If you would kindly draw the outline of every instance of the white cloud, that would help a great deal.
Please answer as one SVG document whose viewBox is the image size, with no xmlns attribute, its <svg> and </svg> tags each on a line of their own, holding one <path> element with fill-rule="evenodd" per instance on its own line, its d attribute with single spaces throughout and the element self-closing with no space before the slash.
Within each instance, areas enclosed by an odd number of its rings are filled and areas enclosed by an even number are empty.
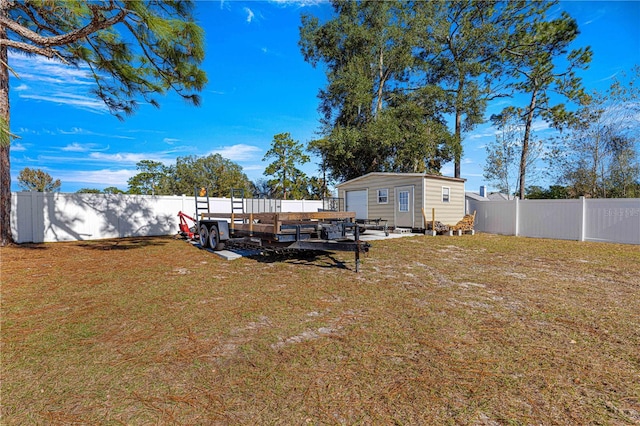
<svg viewBox="0 0 640 426">
<path fill-rule="evenodd" d="M 40 56 L 29 56 L 19 53 L 9 52 L 9 61 L 12 68 L 23 82 L 25 81 L 53 83 L 58 83 L 68 85 L 79 85 L 84 86 L 94 84 L 90 71 L 86 66 L 77 67 L 64 64 L 58 61 Z"/>
<path fill-rule="evenodd" d="M 103 102 L 92 97 L 79 95 L 75 95 L 68 93 L 59 93 L 53 93 L 41 95 L 39 94 L 19 94 L 20 98 L 27 99 L 38 100 L 73 106 L 93 112 L 101 113 L 108 112 L 108 109 Z"/>
<path fill-rule="evenodd" d="M 484 131 L 480 131 L 476 133 L 472 133 L 465 137 L 465 139 L 479 139 L 489 137 L 494 138 L 496 134 L 496 130 L 492 128 L 487 129 L 489 130 Z"/>
<path fill-rule="evenodd" d="M 174 145 L 173 144 L 180 141 L 180 139 L 172 138 L 164 138 L 163 141 L 164 142 L 170 145 Z"/>
<path fill-rule="evenodd" d="M 151 154 L 145 153 L 120 153 L 110 154 L 98 152 L 93 152 L 89 154 L 89 158 L 93 160 L 121 163 L 127 163 L 134 164 L 143 160 L 161 161 L 156 158 L 152 158 Z"/>
<path fill-rule="evenodd" d="M 247 15 L 246 21 L 247 23 L 251 23 L 253 20 L 255 16 L 254 12 L 249 8 L 248 7 L 244 7 L 243 9 Z"/>
<path fill-rule="evenodd" d="M 13 142 L 10 146 L 10 150 L 16 152 L 20 152 L 27 151 L 27 149 L 23 144 Z"/>
<path fill-rule="evenodd" d="M 98 113 L 107 113 L 108 109 L 105 104 L 94 96 L 89 95 L 89 88 L 96 84 L 87 66 L 77 67 L 65 64 L 58 61 L 38 56 L 28 56 L 24 54 L 9 52 L 9 62 L 13 71 L 18 75 L 20 84 L 14 90 L 20 98 L 63 104 Z"/>
<path fill-rule="evenodd" d="M 71 129 L 67 130 L 58 130 L 59 133 L 65 135 L 96 135 L 96 133 L 79 127 L 72 127 Z"/>
<path fill-rule="evenodd" d="M 270 2 L 282 6 L 291 6 L 302 7 L 315 6 L 319 5 L 323 3 L 328 3 L 328 0 L 270 0 Z"/>
<path fill-rule="evenodd" d="M 582 21 L 581 25 L 589 25 L 597 21 L 598 21 L 606 15 L 606 9 L 604 8 L 600 8 L 595 10 L 595 12 L 592 12 L 590 16 L 583 22 Z"/>
<path fill-rule="evenodd" d="M 73 152 L 86 152 L 91 150 L 91 146 L 86 144 L 82 144 L 76 143 L 74 142 L 62 148 L 61 147 L 62 151 Z"/>
<path fill-rule="evenodd" d="M 532 131 L 543 131 L 551 128 L 548 122 L 542 120 L 538 120 L 538 121 L 533 122 L 531 128 Z"/>
<path fill-rule="evenodd" d="M 233 161 L 250 161 L 255 160 L 257 154 L 262 153 L 262 149 L 258 147 L 244 144 L 236 144 L 236 145 L 221 147 L 216 149 L 211 152 L 213 154 L 219 154 L 223 157 Z"/>
<path fill-rule="evenodd" d="M 138 172 L 134 169 L 120 169 L 118 170 L 106 169 L 92 171 L 80 170 L 56 171 L 55 176 L 61 180 L 64 184 L 69 183 L 94 184 L 110 186 L 127 186 L 127 181 Z"/>
</svg>

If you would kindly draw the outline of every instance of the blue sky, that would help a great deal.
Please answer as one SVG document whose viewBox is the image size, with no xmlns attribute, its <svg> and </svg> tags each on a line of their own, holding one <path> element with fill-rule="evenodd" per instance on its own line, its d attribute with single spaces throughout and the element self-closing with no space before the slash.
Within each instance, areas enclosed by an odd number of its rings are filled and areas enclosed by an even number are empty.
<svg viewBox="0 0 640 426">
<path fill-rule="evenodd" d="M 204 65 L 209 82 L 202 94 L 202 107 L 191 107 L 175 95 L 160 98 L 160 109 L 142 103 L 136 114 L 121 121 L 110 115 L 104 106 L 88 94 L 92 83 L 83 70 L 65 66 L 41 58 L 10 55 L 10 66 L 20 77 L 11 76 L 11 130 L 20 138 L 11 143 L 12 191 L 20 190 L 16 179 L 19 171 L 26 167 L 42 169 L 62 182 L 61 192 L 74 192 L 81 188 L 104 188 L 112 185 L 126 191 L 128 178 L 136 174 L 136 163 L 141 160 L 153 160 L 174 165 L 176 157 L 217 153 L 240 164 L 251 181 L 262 178 L 267 162 L 261 161 L 276 133 L 290 132 L 294 139 L 304 143 L 317 138 L 319 121 L 317 92 L 326 84 L 323 68 L 314 69 L 304 61 L 297 45 L 301 13 L 311 13 L 323 20 L 331 17 L 331 7 L 324 1 L 230 1 L 198 1 L 197 16 L 206 33 L 206 59 Z M 565 10 L 578 21 L 581 33 L 573 47 L 590 45 L 595 54 L 588 70 L 581 73 L 586 89 L 606 90 L 614 76 L 640 63 L 640 1 L 570 1 L 561 3 L 554 13 Z M 488 184 L 482 177 L 487 143 L 495 139 L 495 130 L 486 123 L 465 135 L 462 177 L 467 179 L 466 190 L 477 191 L 480 185 Z M 496 113 L 513 100 L 502 100 L 490 105 L 486 116 Z M 319 175 L 317 158 L 302 168 L 308 175 Z M 539 138 L 545 138 L 551 131 L 543 122 L 534 125 Z M 442 171 L 443 175 L 453 175 L 453 164 L 446 164 Z"/>
</svg>

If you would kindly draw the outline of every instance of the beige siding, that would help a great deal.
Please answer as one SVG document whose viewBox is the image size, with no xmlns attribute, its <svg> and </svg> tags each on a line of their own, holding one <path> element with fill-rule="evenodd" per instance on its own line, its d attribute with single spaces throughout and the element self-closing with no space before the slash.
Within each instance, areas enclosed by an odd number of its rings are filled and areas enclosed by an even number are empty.
<svg viewBox="0 0 640 426">
<path fill-rule="evenodd" d="M 432 207 L 436 209 L 436 219 L 446 224 L 456 224 L 464 215 L 464 181 L 460 180 L 432 177 L 419 174 L 384 174 L 373 173 L 341 184 L 338 189 L 338 197 L 346 198 L 346 191 L 361 190 L 368 190 L 368 219 L 374 219 L 381 218 L 387 220 L 389 226 L 395 226 L 396 187 L 412 186 L 414 194 L 413 206 L 414 228 L 425 228 L 422 211 L 424 207 L 427 220 L 431 220 Z M 388 189 L 388 202 L 384 204 L 378 203 L 378 189 Z M 450 187 L 450 203 L 442 203 L 442 186 Z"/>
<path fill-rule="evenodd" d="M 341 185 L 338 196 L 344 198 L 347 191 L 368 189 L 368 219 L 375 219 L 381 218 L 387 220 L 388 226 L 395 226 L 395 203 L 397 202 L 395 192 L 395 187 L 406 186 L 414 186 L 414 200 L 413 204 L 414 210 L 414 227 L 422 227 L 422 215 L 421 211 L 423 195 L 422 176 L 384 175 L 372 175 L 354 182 Z M 388 189 L 388 200 L 386 204 L 378 203 L 378 189 Z"/>
<path fill-rule="evenodd" d="M 427 194 L 425 208 L 427 220 L 432 220 L 432 212 L 435 207 L 435 220 L 450 225 L 454 225 L 464 217 L 464 204 L 465 200 L 464 191 L 464 182 L 460 182 L 435 179 L 427 177 L 425 179 L 427 188 L 426 193 Z M 449 188 L 449 202 L 443 202 L 442 195 L 443 191 L 443 187 Z"/>
</svg>

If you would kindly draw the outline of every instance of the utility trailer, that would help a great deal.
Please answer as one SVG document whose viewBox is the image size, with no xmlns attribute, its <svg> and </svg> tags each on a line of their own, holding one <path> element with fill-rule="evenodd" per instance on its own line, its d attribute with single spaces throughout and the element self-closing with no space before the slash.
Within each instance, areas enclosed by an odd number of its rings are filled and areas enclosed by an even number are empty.
<svg viewBox="0 0 640 426">
<path fill-rule="evenodd" d="M 228 243 L 237 243 L 248 244 L 269 249 L 283 249 L 355 252 L 356 273 L 360 266 L 360 253 L 368 252 L 370 244 L 360 241 L 359 227 L 355 220 L 355 212 L 322 211 L 318 212 L 283 212 L 279 211 L 267 212 L 262 211 L 250 212 L 245 211 L 246 202 L 242 191 L 231 190 L 231 213 L 214 213 L 210 211 L 208 192 L 205 188 L 195 188 L 196 224 L 201 246 L 215 250 L 223 250 Z"/>
</svg>

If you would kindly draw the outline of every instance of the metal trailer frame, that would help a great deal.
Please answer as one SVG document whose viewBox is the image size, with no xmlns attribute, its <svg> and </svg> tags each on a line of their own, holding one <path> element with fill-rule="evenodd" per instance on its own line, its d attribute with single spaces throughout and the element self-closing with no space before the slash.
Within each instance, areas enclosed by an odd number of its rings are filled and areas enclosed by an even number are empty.
<svg viewBox="0 0 640 426">
<path fill-rule="evenodd" d="M 240 206 L 244 205 L 244 197 L 241 203 L 232 189 L 232 213 L 210 213 L 206 188 L 196 188 L 195 192 L 197 219 L 196 228 L 198 232 L 201 246 L 215 250 L 222 250 L 227 243 L 240 243 L 275 249 L 282 248 L 299 250 L 348 251 L 355 253 L 356 273 L 360 268 L 360 253 L 367 253 L 371 245 L 360 240 L 360 228 L 355 219 L 355 212 L 324 211 L 320 212 L 289 212 L 245 213 Z"/>
<path fill-rule="evenodd" d="M 356 221 L 360 226 L 360 233 L 364 233 L 367 230 L 380 230 L 385 232 L 385 236 L 389 236 L 389 230 L 386 219 L 379 218 L 377 219 L 356 219 Z"/>
</svg>

